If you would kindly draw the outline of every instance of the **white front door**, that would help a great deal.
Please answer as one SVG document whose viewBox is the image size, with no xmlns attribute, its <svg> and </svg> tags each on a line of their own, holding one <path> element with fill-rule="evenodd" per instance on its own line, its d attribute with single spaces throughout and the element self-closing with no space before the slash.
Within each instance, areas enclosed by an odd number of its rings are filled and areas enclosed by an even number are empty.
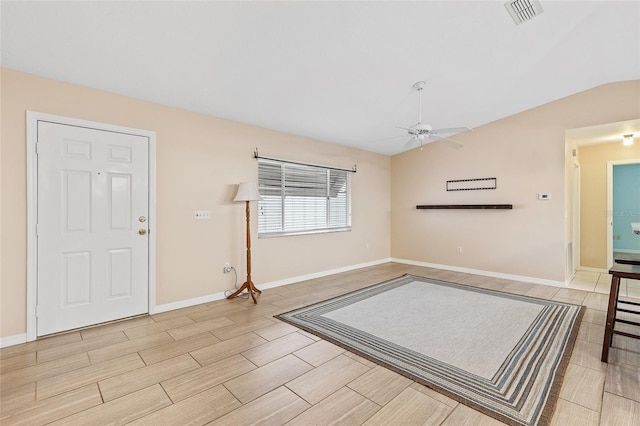
<svg viewBox="0 0 640 426">
<path fill-rule="evenodd" d="M 37 310 L 37 335 L 40 336 L 148 312 L 149 272 L 149 250 L 148 227 L 149 205 L 149 141 L 147 137 L 43 121 L 37 123 Z"/>
</svg>

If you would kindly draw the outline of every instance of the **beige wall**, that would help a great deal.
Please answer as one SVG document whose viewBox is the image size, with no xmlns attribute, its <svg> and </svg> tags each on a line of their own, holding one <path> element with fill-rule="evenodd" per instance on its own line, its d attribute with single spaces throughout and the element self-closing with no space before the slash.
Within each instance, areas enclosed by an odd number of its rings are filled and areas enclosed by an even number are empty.
<svg viewBox="0 0 640 426">
<path fill-rule="evenodd" d="M 157 135 L 157 303 L 161 305 L 219 293 L 233 287 L 233 274 L 222 274 L 224 262 L 229 260 L 238 270 L 240 283 L 245 272 L 244 257 L 244 205 L 231 202 L 238 181 L 257 181 L 257 161 L 252 157 L 254 148 L 269 156 L 349 168 L 356 163 L 359 169 L 352 182 L 353 196 L 353 230 L 349 232 L 265 239 L 258 239 L 254 207 L 253 218 L 252 272 L 254 283 L 259 284 L 390 258 L 390 157 L 321 142 L 193 113 L 3 69 L 1 73 L 1 200 L 2 206 L 0 247 L 2 252 L 0 337 L 15 336 L 26 332 L 26 110 L 34 111 L 154 131 Z M 193 209 L 209 209 L 212 213 L 212 221 L 193 221 Z"/>
<path fill-rule="evenodd" d="M 640 81 L 604 85 L 477 128 L 471 133 L 455 136 L 466 146 L 458 151 L 436 144 L 389 157 L 320 142 L 2 69 L 1 82 L 0 202 L 2 206 L 0 234 L 0 338 L 26 332 L 26 177 L 25 110 L 35 111 L 155 131 L 157 137 L 157 304 L 162 305 L 221 292 L 233 286 L 233 274 L 222 274 L 222 266 L 227 259 L 238 268 L 240 281 L 244 272 L 244 206 L 231 202 L 237 181 L 257 180 L 257 165 L 251 154 L 256 147 L 265 155 L 345 167 L 358 163 L 358 171 L 353 180 L 353 232 L 253 240 L 253 274 L 256 285 L 387 258 L 396 258 L 557 281 L 565 279 L 565 246 L 571 237 L 565 217 L 566 158 L 565 129 L 640 118 Z M 416 211 L 415 204 L 513 203 L 513 211 Z M 498 190 L 445 192 L 446 179 L 498 177 Z M 209 221 L 193 221 L 193 209 L 210 209 L 214 218 Z M 552 192 L 551 201 L 537 201 L 539 192 Z M 253 235 L 257 234 L 254 208 Z"/>
<path fill-rule="evenodd" d="M 613 143 L 579 147 L 577 152 L 580 165 L 580 202 L 581 206 L 580 213 L 580 266 L 594 268 L 604 269 L 608 268 L 607 261 L 607 220 L 610 216 L 607 211 L 607 162 L 611 161 L 622 160 L 640 159 L 640 145 L 637 141 L 631 146 L 625 146 L 620 143 Z"/>
<path fill-rule="evenodd" d="M 430 144 L 421 151 L 416 149 L 392 157 L 392 257 L 402 259 L 561 282 L 565 280 L 566 244 L 570 239 L 570 220 L 565 220 L 565 187 L 571 188 L 565 176 L 566 153 L 565 130 L 593 125 L 627 120 L 640 117 L 640 80 L 604 85 L 497 121 L 477 128 L 472 132 L 455 136 L 465 147 L 454 151 L 438 144 Z M 446 192 L 445 185 L 447 180 L 497 176 L 498 186 L 497 190 Z M 485 203 L 512 203 L 514 210 L 416 210 L 416 204 L 480 204 Z M 552 200 L 538 201 L 537 193 L 551 192 Z M 462 247 L 463 253 L 457 254 L 456 247 Z"/>
</svg>

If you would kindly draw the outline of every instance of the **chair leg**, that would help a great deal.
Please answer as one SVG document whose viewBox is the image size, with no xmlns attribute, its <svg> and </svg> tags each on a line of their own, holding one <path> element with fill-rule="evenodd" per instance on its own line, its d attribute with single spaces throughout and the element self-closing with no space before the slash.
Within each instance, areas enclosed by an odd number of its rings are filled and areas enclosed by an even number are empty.
<svg viewBox="0 0 640 426">
<path fill-rule="evenodd" d="M 601 361 L 604 362 L 608 362 L 609 349 L 612 343 L 613 332 L 615 321 L 620 280 L 620 277 L 614 274 L 612 278 L 612 282 L 610 291 L 606 322 Z"/>
</svg>

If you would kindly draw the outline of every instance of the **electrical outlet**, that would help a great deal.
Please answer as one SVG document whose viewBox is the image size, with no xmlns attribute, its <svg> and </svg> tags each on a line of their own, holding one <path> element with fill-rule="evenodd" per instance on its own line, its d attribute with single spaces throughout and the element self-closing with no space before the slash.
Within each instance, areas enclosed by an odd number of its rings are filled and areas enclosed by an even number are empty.
<svg viewBox="0 0 640 426">
<path fill-rule="evenodd" d="M 224 267 L 224 273 L 228 273 L 230 272 L 232 268 L 231 267 L 230 262 L 225 262 Z"/>
</svg>

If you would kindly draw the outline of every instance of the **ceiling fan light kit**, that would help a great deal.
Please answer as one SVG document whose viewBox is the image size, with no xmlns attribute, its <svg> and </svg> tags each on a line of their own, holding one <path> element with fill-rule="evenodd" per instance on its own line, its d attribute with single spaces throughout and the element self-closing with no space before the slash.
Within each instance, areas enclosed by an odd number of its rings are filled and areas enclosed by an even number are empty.
<svg viewBox="0 0 640 426">
<path fill-rule="evenodd" d="M 418 92 L 419 103 L 418 108 L 418 120 L 416 124 L 410 127 L 397 127 L 406 131 L 411 138 L 406 142 L 405 147 L 406 148 L 410 147 L 414 142 L 420 142 L 420 148 L 422 151 L 424 144 L 425 144 L 435 141 L 442 143 L 452 148 L 461 148 L 463 145 L 456 141 L 455 141 L 439 135 L 444 134 L 453 134 L 473 130 L 468 127 L 445 128 L 435 129 L 430 125 L 422 122 L 422 109 L 421 94 L 426 82 L 424 81 L 419 81 L 413 84 L 413 88 Z"/>
</svg>

